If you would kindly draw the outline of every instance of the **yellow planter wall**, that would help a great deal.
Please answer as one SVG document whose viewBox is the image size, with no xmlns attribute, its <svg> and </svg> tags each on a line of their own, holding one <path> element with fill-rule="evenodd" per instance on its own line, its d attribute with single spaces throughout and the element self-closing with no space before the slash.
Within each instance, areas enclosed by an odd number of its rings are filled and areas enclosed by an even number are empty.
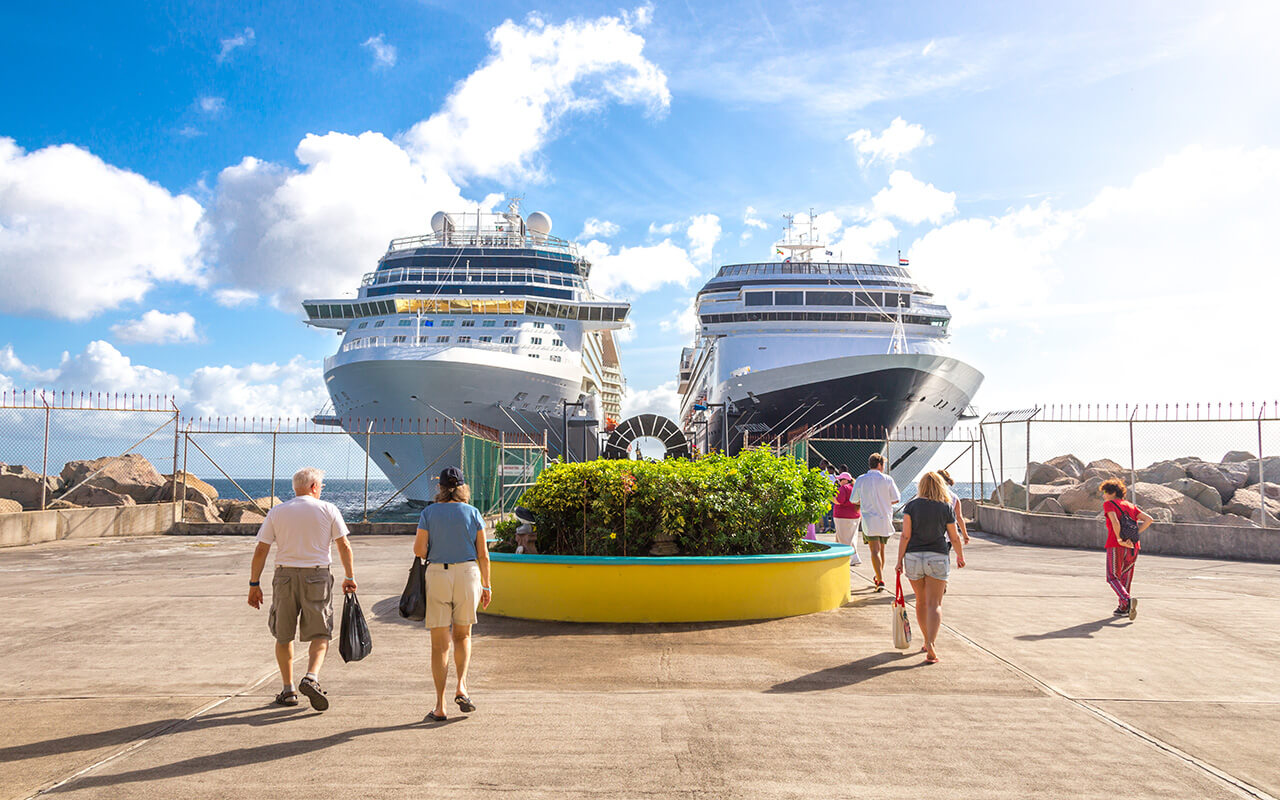
<svg viewBox="0 0 1280 800">
<path fill-rule="evenodd" d="M 824 552 L 787 555 L 691 558 L 649 558 L 537 556 L 491 553 L 493 600 L 485 613 L 518 618 L 582 622 L 690 622 L 779 618 L 836 609 L 850 599 L 850 547 L 829 544 Z"/>
</svg>

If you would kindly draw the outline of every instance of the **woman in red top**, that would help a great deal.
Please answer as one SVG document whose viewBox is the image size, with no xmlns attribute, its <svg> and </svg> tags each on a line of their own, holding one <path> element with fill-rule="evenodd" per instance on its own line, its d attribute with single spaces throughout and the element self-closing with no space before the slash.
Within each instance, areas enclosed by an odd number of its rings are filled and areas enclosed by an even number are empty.
<svg viewBox="0 0 1280 800">
<path fill-rule="evenodd" d="M 1133 598 L 1130 591 L 1138 550 L 1138 543 L 1118 538 L 1121 530 L 1119 514 L 1123 514 L 1137 522 L 1139 534 L 1144 531 L 1153 523 L 1153 518 L 1125 500 L 1126 486 L 1121 479 L 1108 479 L 1099 488 L 1104 498 L 1103 508 L 1108 532 L 1106 545 L 1107 561 L 1107 581 L 1119 599 L 1119 606 L 1114 610 L 1115 615 L 1126 615 L 1132 620 L 1136 618 L 1137 608 L 1137 598 Z"/>
<path fill-rule="evenodd" d="M 861 516 L 859 504 L 850 502 L 850 497 L 852 492 L 853 478 L 848 472 L 843 472 L 836 476 L 837 494 L 832 505 L 832 512 L 835 528 L 835 535 L 838 542 L 852 546 L 854 550 L 850 564 L 857 565 L 861 563 L 856 549 L 855 536 Z"/>
</svg>

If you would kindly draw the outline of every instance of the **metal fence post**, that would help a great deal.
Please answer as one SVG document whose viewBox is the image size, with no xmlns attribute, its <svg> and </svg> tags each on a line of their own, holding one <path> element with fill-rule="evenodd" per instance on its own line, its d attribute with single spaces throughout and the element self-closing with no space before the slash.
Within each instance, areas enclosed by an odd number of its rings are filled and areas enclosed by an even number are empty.
<svg viewBox="0 0 1280 800">
<path fill-rule="evenodd" d="M 362 522 L 368 523 L 368 497 L 369 475 L 369 469 L 371 441 L 371 431 L 374 423 L 370 421 L 366 429 L 366 445 L 364 449 L 366 454 L 364 475 L 363 508 Z"/>
<path fill-rule="evenodd" d="M 1004 481 L 1004 467 L 1003 463 L 1004 459 L 1003 444 L 1003 419 L 999 424 L 999 435 L 998 439 L 999 453 L 999 468 L 998 485 L 1002 485 Z M 1004 505 L 1002 497 L 1000 506 Z"/>
<path fill-rule="evenodd" d="M 1129 499 L 1136 505 L 1138 501 L 1136 482 L 1135 434 L 1134 417 L 1137 412 L 1137 407 L 1135 403 L 1135 408 L 1129 419 L 1128 431 L 1129 437 L 1129 445 L 1131 461 L 1131 476 L 1130 485 L 1132 492 Z"/>
<path fill-rule="evenodd" d="M 979 449 L 978 458 L 979 478 L 980 490 L 979 494 L 981 503 L 986 501 L 985 486 L 985 460 L 984 456 L 985 444 L 985 426 L 979 421 L 979 438 L 978 443 Z"/>
<path fill-rule="evenodd" d="M 1026 425 L 1026 467 L 1024 473 L 1024 510 L 1030 512 L 1030 474 L 1031 452 L 1031 434 L 1032 420 L 1028 419 Z"/>
<path fill-rule="evenodd" d="M 278 422 L 272 436 L 272 448 L 269 499 L 269 509 L 274 507 L 276 471 L 278 431 L 280 424 Z"/>
<path fill-rule="evenodd" d="M 47 473 L 51 411 L 47 401 L 42 397 L 42 401 L 45 406 L 45 417 L 44 432 L 43 455 L 41 475 L 41 493 L 40 510 L 46 510 L 47 504 L 47 489 L 48 477 Z"/>
<path fill-rule="evenodd" d="M 1259 514 L 1261 527 L 1265 529 L 1269 527 L 1266 505 L 1266 480 L 1263 447 L 1262 418 L 1265 413 L 1265 402 L 1257 420 L 1258 435 L 1259 497 Z"/>
<path fill-rule="evenodd" d="M 171 399 L 170 402 L 174 409 L 174 426 L 175 430 L 172 469 L 174 513 L 173 520 L 176 524 L 180 519 L 179 513 L 178 476 L 178 453 L 180 418 L 180 411 Z M 186 495 L 184 486 L 181 502 L 181 509 L 185 513 L 185 505 Z"/>
<path fill-rule="evenodd" d="M 187 481 L 190 423 L 187 430 L 183 436 L 182 496 L 183 498 L 182 509 L 182 520 L 185 521 L 185 504 Z"/>
</svg>

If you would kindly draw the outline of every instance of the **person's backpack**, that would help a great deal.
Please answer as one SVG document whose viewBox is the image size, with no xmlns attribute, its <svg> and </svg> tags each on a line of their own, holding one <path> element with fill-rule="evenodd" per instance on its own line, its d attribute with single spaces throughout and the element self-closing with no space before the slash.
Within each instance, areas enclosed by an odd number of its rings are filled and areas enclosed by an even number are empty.
<svg viewBox="0 0 1280 800">
<path fill-rule="evenodd" d="M 1117 534 L 1117 538 L 1137 544 L 1140 540 L 1140 534 L 1137 522 L 1133 517 L 1129 515 L 1119 501 L 1113 501 L 1119 524 L 1119 530 Z"/>
</svg>

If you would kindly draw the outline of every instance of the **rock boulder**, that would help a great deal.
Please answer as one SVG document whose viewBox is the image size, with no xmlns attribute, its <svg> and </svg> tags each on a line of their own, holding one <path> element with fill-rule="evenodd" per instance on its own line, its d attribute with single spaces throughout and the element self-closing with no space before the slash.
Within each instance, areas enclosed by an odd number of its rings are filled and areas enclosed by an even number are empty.
<svg viewBox="0 0 1280 800">
<path fill-rule="evenodd" d="M 1048 484 L 1057 479 L 1071 477 L 1061 470 L 1051 465 L 1037 462 L 1030 462 L 1027 469 L 1026 476 L 1029 483 L 1034 484 Z"/>
<path fill-rule="evenodd" d="M 1045 464 L 1052 467 L 1073 478 L 1080 479 L 1084 470 L 1085 466 L 1081 460 L 1075 456 L 1070 454 L 1066 454 L 1049 459 Z"/>
<path fill-rule="evenodd" d="M 265 518 L 265 516 L 250 509 L 245 507 L 238 507 L 232 509 L 224 515 L 225 522 L 241 524 L 242 523 L 246 524 L 251 523 L 257 524 L 262 522 Z"/>
<path fill-rule="evenodd" d="M 219 497 L 218 490 L 206 482 L 189 473 L 180 472 L 175 475 L 165 475 L 165 485 L 157 491 L 155 502 L 168 502 L 173 500 L 173 485 L 175 481 L 180 485 L 185 483 L 187 489 L 186 498 L 194 501 L 193 492 L 198 494 L 210 501 L 216 501 Z"/>
<path fill-rule="evenodd" d="M 1164 485 L 1186 495 L 1208 509 L 1220 514 L 1222 510 L 1222 497 L 1217 489 L 1207 484 L 1191 478 L 1183 478 Z"/>
<path fill-rule="evenodd" d="M 1214 488 L 1219 494 L 1220 502 L 1228 501 L 1237 487 L 1218 465 L 1201 462 L 1187 465 L 1187 471 L 1190 478 Z"/>
<path fill-rule="evenodd" d="M 1268 481 L 1275 482 L 1280 482 L 1280 455 L 1262 459 L 1261 466 L 1257 460 L 1248 463 L 1248 473 L 1246 485 L 1250 485 Z"/>
<path fill-rule="evenodd" d="M 0 498 L 0 514 L 15 513 L 21 512 L 24 510 L 22 504 L 15 500 L 4 498 Z"/>
<path fill-rule="evenodd" d="M 977 520 L 977 505 L 974 500 L 967 498 L 961 498 L 961 512 L 966 521 Z"/>
<path fill-rule="evenodd" d="M 22 465 L 8 465 L 0 464 L 0 497 L 15 501 L 20 504 L 23 510 L 36 510 L 40 508 L 42 483 L 45 490 L 46 503 L 51 502 L 55 494 L 62 489 L 62 480 L 55 476 L 43 476 Z"/>
<path fill-rule="evenodd" d="M 88 485 L 98 487 L 114 493 L 128 496 L 136 503 L 152 502 L 157 492 L 165 484 L 165 479 L 146 458 L 138 454 L 127 454 L 123 456 L 106 457 L 88 461 L 75 461 L 67 463 L 62 470 L 61 477 L 67 487 L 74 487 L 88 477 Z"/>
<path fill-rule="evenodd" d="M 1133 487 L 1130 498 L 1136 505 L 1149 513 L 1152 508 L 1165 508 L 1172 512 L 1174 523 L 1204 523 L 1216 521 L 1221 514 L 1207 508 L 1178 490 L 1163 485 L 1140 482 Z"/>
<path fill-rule="evenodd" d="M 1005 507 L 1015 509 L 1026 509 L 1026 492 L 1024 486 L 1011 480 L 1007 480 L 994 490 L 991 496 L 991 503 L 996 504 L 1001 504 Z"/>
<path fill-rule="evenodd" d="M 1030 505 L 1033 510 L 1045 500 L 1050 498 L 1057 499 L 1066 491 L 1076 485 L 1073 483 L 1068 485 L 1038 485 L 1034 484 L 1030 486 Z"/>
<path fill-rule="evenodd" d="M 1044 485 L 1055 486 L 1067 486 L 1074 485 L 1079 482 L 1077 479 L 1072 478 L 1069 476 L 1063 476 L 1047 483 Z"/>
<path fill-rule="evenodd" d="M 184 502 L 183 521 L 191 523 L 219 523 L 223 522 L 215 507 L 204 502 L 188 500 Z"/>
<path fill-rule="evenodd" d="M 1144 469 L 1137 471 L 1137 481 L 1142 483 L 1165 484 L 1187 477 L 1186 469 L 1181 465 L 1171 461 L 1162 461 L 1154 464 Z"/>
<path fill-rule="evenodd" d="M 1102 481 L 1118 478 L 1124 480 L 1128 472 L 1105 470 L 1090 466 L 1086 468 L 1081 479 L 1086 480 L 1096 478 Z"/>
<path fill-rule="evenodd" d="M 1245 462 L 1253 460 L 1256 461 L 1257 457 L 1251 453 L 1246 451 L 1230 451 L 1223 456 L 1220 463 L 1224 464 Z"/>
<path fill-rule="evenodd" d="M 1225 463 L 1217 465 L 1219 470 L 1232 485 L 1233 491 L 1244 486 L 1248 483 L 1249 471 L 1247 463 Z"/>
<path fill-rule="evenodd" d="M 1041 514 L 1046 514 L 1063 515 L 1067 513 L 1057 498 L 1053 497 L 1046 498 L 1033 508 L 1034 513 Z"/>
<path fill-rule="evenodd" d="M 1069 488 L 1058 497 L 1059 502 L 1068 513 L 1075 514 L 1086 512 L 1093 514 L 1101 513 L 1103 500 L 1099 492 L 1099 487 L 1103 481 L 1096 477 Z"/>
<path fill-rule="evenodd" d="M 1229 502 L 1223 506 L 1223 511 L 1229 514 L 1234 514 L 1252 520 L 1258 512 L 1263 501 L 1263 495 L 1254 487 L 1237 489 Z M 1280 514 L 1280 502 L 1267 497 L 1266 507 L 1273 520 Z"/>
<path fill-rule="evenodd" d="M 130 495 L 118 493 L 92 482 L 76 488 L 59 499 L 76 506 L 85 507 L 128 506 L 137 505 L 136 501 Z"/>
<path fill-rule="evenodd" d="M 1170 523 L 1174 522 L 1173 513 L 1170 509 L 1161 507 L 1154 507 L 1146 510 L 1148 514 L 1152 517 L 1153 521 L 1157 523 Z"/>
<path fill-rule="evenodd" d="M 1090 462 L 1086 465 L 1086 469 L 1092 469 L 1110 473 L 1114 473 L 1118 475 L 1127 472 L 1126 468 L 1114 461 L 1109 459 L 1100 459 Z"/>
</svg>

